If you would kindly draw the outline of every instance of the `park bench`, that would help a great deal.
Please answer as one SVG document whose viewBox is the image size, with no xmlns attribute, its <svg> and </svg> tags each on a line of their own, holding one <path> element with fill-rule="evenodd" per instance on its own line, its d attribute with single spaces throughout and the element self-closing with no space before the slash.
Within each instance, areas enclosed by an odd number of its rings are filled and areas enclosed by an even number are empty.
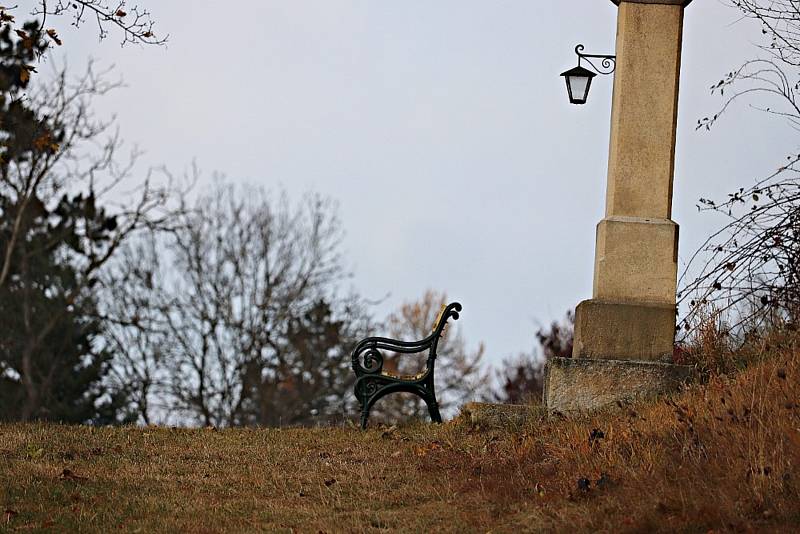
<svg viewBox="0 0 800 534">
<path fill-rule="evenodd" d="M 391 393 L 406 392 L 414 394 L 422 398 L 426 404 L 431 418 L 434 422 L 442 423 L 434 388 L 434 370 L 438 343 L 449 318 L 458 319 L 462 306 L 455 302 L 443 307 L 433 327 L 432 333 L 427 337 L 418 341 L 403 341 L 380 337 L 368 337 L 357 344 L 352 354 L 352 367 L 356 375 L 354 391 L 361 408 L 361 428 L 366 428 L 370 410 L 377 400 Z M 384 370 L 384 351 L 402 354 L 418 354 L 428 350 L 425 370 L 415 375 L 400 375 Z"/>
</svg>

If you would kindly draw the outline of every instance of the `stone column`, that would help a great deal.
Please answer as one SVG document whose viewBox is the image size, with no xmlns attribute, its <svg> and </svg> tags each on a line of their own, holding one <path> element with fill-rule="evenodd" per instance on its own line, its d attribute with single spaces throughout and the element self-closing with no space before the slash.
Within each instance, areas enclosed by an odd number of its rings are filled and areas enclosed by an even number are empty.
<svg viewBox="0 0 800 534">
<path fill-rule="evenodd" d="M 670 365 L 675 333 L 678 227 L 671 219 L 675 142 L 684 8 L 692 0 L 612 0 L 618 7 L 616 53 L 605 217 L 597 227 L 593 298 L 580 303 L 576 311 L 573 359 L 555 360 L 548 368 L 544 399 L 550 409 L 563 411 L 592 409 L 628 397 L 671 390 L 686 377 L 688 370 Z"/>
</svg>

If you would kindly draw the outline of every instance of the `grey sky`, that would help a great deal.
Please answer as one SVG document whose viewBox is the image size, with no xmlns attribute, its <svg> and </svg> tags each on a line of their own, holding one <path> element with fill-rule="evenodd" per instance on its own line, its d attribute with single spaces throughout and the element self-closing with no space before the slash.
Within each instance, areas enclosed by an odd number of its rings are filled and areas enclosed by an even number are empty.
<svg viewBox="0 0 800 534">
<path fill-rule="evenodd" d="M 339 200 L 354 287 L 370 299 L 392 294 L 377 310 L 380 315 L 434 287 L 465 304 L 461 325 L 469 342 L 485 341 L 490 362 L 531 348 L 535 330 L 591 295 L 595 224 L 603 217 L 612 77 L 596 77 L 587 106 L 570 106 L 559 73 L 575 64 L 574 46 L 581 42 L 592 53 L 613 53 L 616 8 L 609 0 L 427 0 L 141 1 L 152 9 L 158 32 L 171 34 L 167 48 L 120 47 L 114 35 L 100 44 L 90 23 L 77 33 L 58 21 L 70 65 L 78 68 L 91 53 L 101 64 L 115 64 L 129 86 L 102 100 L 99 112 L 117 114 L 124 139 L 145 149 L 147 164 L 165 164 L 179 173 L 195 160 L 206 177 L 219 170 L 234 181 L 287 188 L 294 198 L 311 189 Z M 681 256 L 685 260 L 718 221 L 694 208 L 697 197 L 720 195 L 772 170 L 794 146 L 789 129 L 741 105 L 711 133 L 695 132 L 696 119 L 714 112 L 721 102 L 707 88 L 756 50 L 751 43 L 760 38 L 759 30 L 716 0 L 695 0 L 686 13 L 673 217 L 681 226 Z"/>
</svg>

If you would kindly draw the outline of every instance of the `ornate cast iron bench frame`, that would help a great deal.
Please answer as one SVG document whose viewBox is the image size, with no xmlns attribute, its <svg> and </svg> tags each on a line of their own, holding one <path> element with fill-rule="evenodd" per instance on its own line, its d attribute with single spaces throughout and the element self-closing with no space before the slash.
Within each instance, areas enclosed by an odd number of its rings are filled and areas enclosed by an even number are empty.
<svg viewBox="0 0 800 534">
<path fill-rule="evenodd" d="M 422 398 L 425 402 L 432 420 L 437 423 L 442 423 L 434 388 L 434 370 L 438 343 L 449 318 L 457 320 L 462 309 L 461 304 L 455 302 L 443 307 L 434 325 L 431 335 L 419 341 L 406 342 L 382 337 L 370 337 L 358 342 L 352 354 L 352 367 L 356 375 L 354 391 L 361 408 L 361 428 L 366 428 L 370 410 L 377 400 L 391 393 L 406 392 L 414 394 Z M 396 375 L 383 370 L 384 360 L 382 350 L 398 353 L 415 354 L 429 350 L 425 370 L 417 375 Z"/>
</svg>

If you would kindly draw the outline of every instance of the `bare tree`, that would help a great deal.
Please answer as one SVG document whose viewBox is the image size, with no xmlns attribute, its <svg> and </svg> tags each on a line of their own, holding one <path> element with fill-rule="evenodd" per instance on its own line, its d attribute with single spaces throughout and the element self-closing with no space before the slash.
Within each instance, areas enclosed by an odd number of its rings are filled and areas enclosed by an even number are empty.
<svg viewBox="0 0 800 534">
<path fill-rule="evenodd" d="M 47 291 L 58 293 L 61 304 L 45 311 L 33 309 L 27 311 L 38 319 L 26 323 L 24 346 L 17 346 L 12 356 L 14 369 L 26 391 L 25 409 L 20 413 L 23 419 L 34 416 L 48 387 L 56 387 L 47 368 L 35 368 L 59 363 L 46 358 L 33 365 L 51 337 L 78 303 L 94 293 L 100 272 L 124 241 L 144 228 L 157 228 L 165 225 L 173 213 L 169 205 L 172 185 L 153 171 L 135 186 L 133 171 L 138 155 L 134 149 L 124 160 L 120 157 L 121 141 L 111 122 L 97 119 L 92 113 L 92 101 L 114 89 L 118 83 L 107 81 L 107 73 L 96 73 L 91 64 L 83 75 L 73 80 L 62 70 L 53 81 L 35 86 L 23 103 L 12 91 L 3 95 L 6 137 L 3 145 L 4 157 L 0 167 L 0 196 L 3 200 L 2 215 L 4 219 L 2 245 L 0 249 L 0 292 L 15 291 L 30 259 L 47 254 L 57 254 L 62 265 L 69 266 L 71 282 Z M 32 232 L 49 232 L 49 238 L 32 240 Z"/>
<path fill-rule="evenodd" d="M 763 32 L 768 44 L 759 45 L 761 49 L 766 51 L 782 63 L 793 66 L 800 66 L 800 3 L 796 0 L 730 0 L 729 5 L 738 9 L 744 17 L 759 21 Z"/>
<path fill-rule="evenodd" d="M 135 8 L 128 23 L 121 22 L 127 15 L 119 4 L 114 20 L 101 18 L 105 3 L 79 0 L 67 4 L 58 3 L 50 12 L 46 1 L 40 2 L 42 20 L 16 24 L 14 13 L 17 7 L 0 7 L 0 374 L 0 398 L 5 407 L 3 419 L 43 418 L 76 422 L 114 422 L 120 398 L 103 394 L 99 384 L 107 372 L 110 355 L 96 345 L 101 326 L 97 316 L 97 284 L 103 269 L 127 239 L 144 228 L 154 229 L 163 226 L 172 214 L 168 205 L 170 187 L 155 182 L 153 170 L 143 182 L 131 182 L 138 153 L 134 150 L 124 162 L 120 155 L 122 145 L 112 121 L 97 120 L 92 111 L 93 101 L 120 85 L 108 80 L 108 73 L 97 73 L 90 63 L 84 75 L 72 80 L 62 68 L 52 79 L 31 79 L 38 62 L 52 44 L 62 44 L 55 29 L 45 27 L 47 15 L 56 15 L 69 7 L 95 9 L 102 33 L 107 22 L 121 27 L 128 41 L 152 36 L 147 14 Z"/>
<path fill-rule="evenodd" d="M 156 169 L 149 170 L 140 184 L 132 186 L 133 170 L 141 154 L 134 148 L 123 160 L 120 156 L 122 141 L 112 122 L 97 119 L 92 112 L 92 101 L 119 87 L 119 82 L 108 82 L 108 71 L 98 74 L 91 63 L 82 77 L 70 80 L 65 70 L 61 70 L 54 81 L 35 87 L 30 96 L 31 107 L 50 124 L 34 142 L 47 147 L 45 151 L 0 167 L 0 193 L 17 207 L 8 246 L 3 252 L 0 265 L 0 289 L 8 281 L 14 248 L 21 238 L 21 221 L 26 209 L 35 204 L 50 206 L 58 202 L 63 195 L 83 190 L 98 204 L 103 204 L 113 211 L 116 222 L 111 238 L 105 243 L 87 241 L 78 253 L 84 287 L 92 281 L 92 277 L 110 258 L 123 240 L 138 229 L 162 227 L 174 213 L 168 204 L 175 187 L 169 176 Z M 91 229 L 87 224 L 78 230 L 85 236 Z"/>
<path fill-rule="evenodd" d="M 167 236 L 154 231 L 124 245 L 103 274 L 100 307 L 104 328 L 102 337 L 108 350 L 113 356 L 106 386 L 126 400 L 128 411 L 134 415 L 139 423 L 147 424 L 166 423 L 174 402 L 171 396 L 170 353 L 171 340 L 169 325 L 164 318 L 170 309 L 164 301 L 165 295 L 158 289 L 169 286 L 165 280 L 168 262 L 164 262 L 162 246 Z"/>
<path fill-rule="evenodd" d="M 796 321 L 800 302 L 800 182 L 800 153 L 789 155 L 777 170 L 747 186 L 741 187 L 721 200 L 700 198 L 698 210 L 721 213 L 728 221 L 693 254 L 680 278 L 679 304 L 684 304 L 686 312 L 679 322 L 679 329 L 686 334 L 698 327 L 709 309 L 727 313 L 729 329 L 734 331 L 746 324 L 751 329 L 778 319 Z M 698 121 L 698 128 L 712 129 L 735 102 L 745 100 L 755 108 L 786 122 L 795 129 L 800 129 L 800 106 L 797 101 L 800 83 L 800 3 L 793 0 L 735 0 L 731 3 L 746 16 L 759 21 L 768 43 L 760 47 L 767 57 L 747 61 L 712 86 L 711 90 L 725 99 L 719 111 Z"/>
<path fill-rule="evenodd" d="M 485 347 L 481 342 L 474 350 L 469 349 L 460 329 L 454 325 L 449 325 L 439 343 L 435 371 L 435 387 L 440 409 L 444 412 L 450 411 L 469 400 L 482 399 L 487 395 L 488 375 L 482 364 Z M 448 301 L 446 293 L 427 290 L 419 300 L 404 303 L 386 319 L 384 327 L 389 337 L 405 341 L 411 341 L 423 339 L 430 335 L 439 314 Z M 393 421 L 427 416 L 427 408 L 418 397 L 408 394 L 393 394 L 380 400 L 373 410 L 373 418 L 384 419 Z M 385 354 L 384 369 L 388 372 L 401 375 L 414 375 L 424 370 L 427 353 L 414 355 L 394 353 Z"/>
<path fill-rule="evenodd" d="M 34 16 L 41 19 L 41 28 L 45 30 L 49 19 L 60 17 L 68 17 L 72 26 L 79 27 L 91 20 L 95 23 L 101 40 L 107 38 L 109 34 L 109 27 L 116 29 L 122 34 L 121 44 L 132 43 L 161 45 L 167 42 L 168 36 L 156 36 L 154 29 L 154 23 L 150 11 L 135 4 L 131 5 L 125 0 L 50 0 L 37 0 L 35 8 L 30 12 Z M 61 42 L 55 29 L 47 29 L 46 31 L 52 41 L 60 46 Z"/>
<path fill-rule="evenodd" d="M 553 358 L 572 358 L 574 331 L 574 312 L 570 309 L 562 321 L 553 321 L 548 329 L 540 328 L 535 335 L 539 347 L 530 353 L 523 353 L 512 359 L 506 359 L 498 372 L 500 388 L 494 395 L 495 400 L 502 402 L 516 404 L 540 403 L 542 398 L 545 366 L 548 361 Z"/>
<path fill-rule="evenodd" d="M 351 382 L 347 353 L 363 327 L 365 315 L 358 297 L 339 297 L 338 287 L 347 277 L 339 250 L 341 232 L 333 202 L 310 194 L 301 204 L 293 205 L 284 194 L 273 197 L 256 188 L 241 188 L 220 182 L 207 194 L 200 197 L 183 216 L 177 229 L 169 235 L 151 235 L 149 244 L 125 256 L 120 271 L 133 283 L 119 287 L 129 295 L 115 299 L 118 333 L 113 341 L 124 364 L 117 365 L 119 383 L 137 383 L 141 392 L 140 410 L 148 407 L 155 401 L 166 402 L 174 420 L 214 426 L 308 424 L 317 416 L 332 411 L 340 412 Z M 149 420 L 152 415 L 143 412 L 142 419 Z"/>
</svg>

